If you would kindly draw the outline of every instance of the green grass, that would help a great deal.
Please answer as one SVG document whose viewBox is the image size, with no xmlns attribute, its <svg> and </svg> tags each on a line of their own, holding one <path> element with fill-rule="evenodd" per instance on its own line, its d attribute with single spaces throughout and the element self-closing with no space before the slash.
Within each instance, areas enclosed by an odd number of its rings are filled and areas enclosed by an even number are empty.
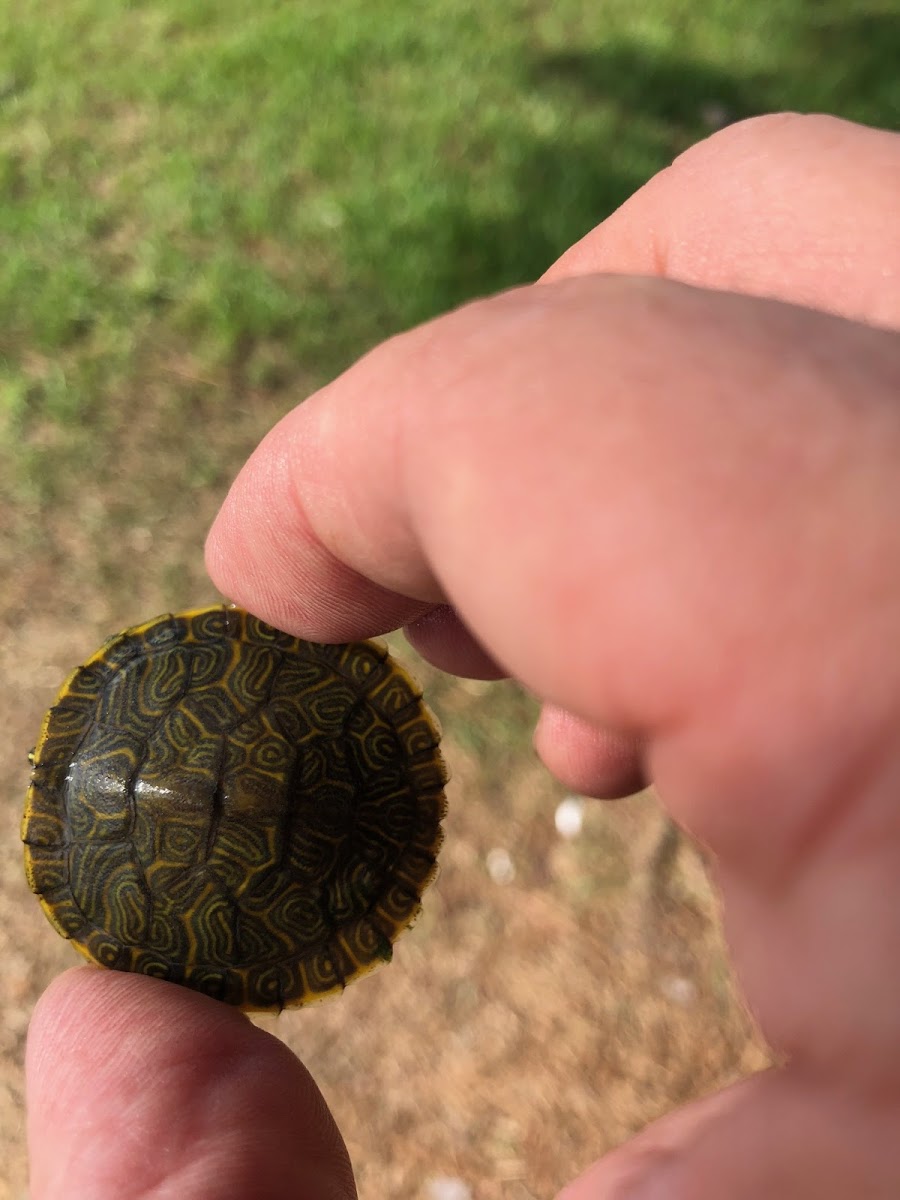
<svg viewBox="0 0 900 1200">
<path fill-rule="evenodd" d="M 41 502 L 55 502 L 64 486 L 58 469 L 91 444 L 96 467 L 151 383 L 164 381 L 176 401 L 184 379 L 277 396 L 276 407 L 335 372 L 374 341 L 477 295 L 533 278 L 560 252 L 688 144 L 706 134 L 715 111 L 729 119 L 778 108 L 823 109 L 882 125 L 900 121 L 896 9 L 859 6 L 850 17 L 842 0 L 706 0 L 537 0 L 432 0 L 428 5 L 407 0 L 131 0 L 0 0 L 0 435 L 14 486 Z"/>
</svg>

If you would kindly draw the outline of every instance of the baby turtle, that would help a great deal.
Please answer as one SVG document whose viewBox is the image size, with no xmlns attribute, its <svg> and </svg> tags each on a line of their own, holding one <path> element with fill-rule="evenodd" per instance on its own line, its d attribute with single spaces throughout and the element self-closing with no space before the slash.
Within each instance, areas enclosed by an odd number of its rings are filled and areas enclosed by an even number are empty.
<svg viewBox="0 0 900 1200">
<path fill-rule="evenodd" d="M 66 680 L 40 731 L 22 828 L 27 879 L 53 926 L 88 958 L 108 968 L 142 973 L 177 982 L 245 1009 L 272 1010 L 319 1001 L 391 957 L 393 943 L 419 913 L 421 895 L 435 875 L 445 804 L 445 769 L 438 749 L 439 733 L 412 680 L 381 646 L 368 642 L 324 646 L 286 635 L 238 608 L 217 606 L 163 616 L 115 636 Z"/>
</svg>

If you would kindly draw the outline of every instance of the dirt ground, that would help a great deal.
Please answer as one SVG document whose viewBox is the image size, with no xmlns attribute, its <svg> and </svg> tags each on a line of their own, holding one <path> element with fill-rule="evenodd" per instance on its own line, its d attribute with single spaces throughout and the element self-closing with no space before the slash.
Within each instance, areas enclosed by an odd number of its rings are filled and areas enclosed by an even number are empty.
<svg viewBox="0 0 900 1200">
<path fill-rule="evenodd" d="M 671 835 L 651 793 L 615 805 L 587 804 L 582 834 L 568 841 L 556 832 L 553 812 L 564 795 L 534 758 L 526 734 L 533 707 L 513 686 L 449 681 L 416 664 L 406 652 L 445 728 L 445 752 L 452 776 L 441 871 L 418 924 L 399 945 L 393 963 L 323 1006 L 260 1020 L 305 1059 L 347 1138 L 363 1200 L 390 1196 L 397 1200 L 542 1200 L 600 1154 L 670 1107 L 761 1066 L 765 1061 L 730 981 L 715 908 L 697 852 Z M 245 410 L 230 422 L 222 475 L 184 491 L 184 463 L 167 452 L 165 405 L 116 434 L 115 469 L 87 488 L 88 465 L 52 509 L 11 497 L 10 524 L 0 540 L 0 572 L 5 580 L 0 613 L 0 671 L 5 699 L 0 771 L 0 1200 L 25 1199 L 23 1054 L 30 1012 L 44 986 L 78 957 L 48 926 L 23 880 L 18 826 L 32 748 L 41 716 L 66 673 L 113 631 L 160 612 L 216 599 L 202 571 L 201 540 L 231 471 L 272 418 L 267 410 Z"/>
</svg>

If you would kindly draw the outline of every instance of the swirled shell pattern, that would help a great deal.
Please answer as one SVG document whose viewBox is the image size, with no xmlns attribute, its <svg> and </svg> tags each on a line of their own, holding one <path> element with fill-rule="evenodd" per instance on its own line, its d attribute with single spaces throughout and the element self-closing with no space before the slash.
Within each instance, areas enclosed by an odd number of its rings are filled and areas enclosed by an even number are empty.
<svg viewBox="0 0 900 1200">
<path fill-rule="evenodd" d="M 286 635 L 239 609 L 222 606 L 167 615 L 119 634 L 69 677 L 45 719 L 35 751 L 22 831 L 28 882 L 55 928 L 89 958 L 103 966 L 172 980 L 243 1008 L 277 1010 L 322 999 L 390 957 L 394 940 L 415 920 L 423 891 L 435 875 L 445 804 L 438 731 L 409 676 L 374 642 L 323 646 Z"/>
</svg>

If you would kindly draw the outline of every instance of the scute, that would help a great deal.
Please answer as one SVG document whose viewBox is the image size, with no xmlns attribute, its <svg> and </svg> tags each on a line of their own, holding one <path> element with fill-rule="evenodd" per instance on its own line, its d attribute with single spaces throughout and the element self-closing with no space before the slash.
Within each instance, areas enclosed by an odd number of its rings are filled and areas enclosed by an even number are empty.
<svg viewBox="0 0 900 1200">
<path fill-rule="evenodd" d="M 274 1010 L 321 1000 L 391 957 L 393 941 L 415 920 L 423 892 L 434 876 L 441 840 L 446 774 L 438 747 L 440 735 L 411 678 L 374 642 L 322 645 L 291 637 L 235 607 L 218 606 L 162 616 L 112 638 L 66 681 L 43 723 L 35 750 L 22 827 L 27 879 L 54 927 L 94 963 L 171 980 L 246 1009 Z"/>
</svg>

